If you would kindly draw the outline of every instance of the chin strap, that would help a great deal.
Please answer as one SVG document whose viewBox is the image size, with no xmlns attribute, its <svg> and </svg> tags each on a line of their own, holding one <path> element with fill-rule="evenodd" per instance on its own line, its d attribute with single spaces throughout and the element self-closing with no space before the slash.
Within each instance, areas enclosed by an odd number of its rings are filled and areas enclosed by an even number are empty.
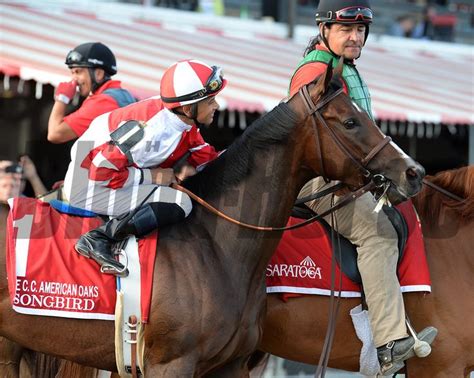
<svg viewBox="0 0 474 378">
<path fill-rule="evenodd" d="M 183 116 L 192 120 L 198 128 L 202 128 L 200 127 L 204 125 L 200 123 L 197 118 L 198 114 L 198 103 L 193 103 L 191 106 L 191 117 L 188 117 L 184 112 L 180 111 L 179 111 L 175 108 L 170 110 L 175 114 Z"/>
<path fill-rule="evenodd" d="M 91 81 L 91 92 L 94 93 L 105 83 L 110 80 L 111 80 L 111 77 L 106 74 L 104 77 L 104 79 L 100 83 L 96 81 L 95 74 L 95 68 L 88 68 L 89 73 Z"/>
<path fill-rule="evenodd" d="M 320 35 L 322 40 L 327 48 L 328 48 L 329 52 L 337 58 L 339 59 L 340 58 L 331 48 L 327 39 L 325 35 L 324 30 L 327 26 L 326 27 L 326 23 L 323 23 L 323 27 L 322 32 Z"/>
<path fill-rule="evenodd" d="M 203 124 L 199 122 L 197 118 L 198 114 L 198 106 L 199 102 L 192 104 L 191 110 L 192 116 L 192 118 L 191 118 L 194 122 L 198 129 L 202 127 L 203 125 Z"/>
</svg>

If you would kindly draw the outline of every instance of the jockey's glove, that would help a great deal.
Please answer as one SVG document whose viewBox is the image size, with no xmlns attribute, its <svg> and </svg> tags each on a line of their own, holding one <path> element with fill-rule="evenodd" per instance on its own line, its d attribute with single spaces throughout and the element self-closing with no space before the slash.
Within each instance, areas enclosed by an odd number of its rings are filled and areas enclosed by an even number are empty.
<svg viewBox="0 0 474 378">
<path fill-rule="evenodd" d="M 68 82 L 61 82 L 56 89 L 55 94 L 55 100 L 58 101 L 62 102 L 66 104 L 69 104 L 75 94 L 77 85 L 76 81 L 72 81 Z"/>
</svg>

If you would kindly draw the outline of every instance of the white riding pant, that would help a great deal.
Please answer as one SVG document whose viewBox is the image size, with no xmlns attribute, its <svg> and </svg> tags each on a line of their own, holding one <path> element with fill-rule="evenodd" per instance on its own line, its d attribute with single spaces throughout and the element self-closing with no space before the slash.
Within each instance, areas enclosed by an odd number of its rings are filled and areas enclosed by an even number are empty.
<svg viewBox="0 0 474 378">
<path fill-rule="evenodd" d="M 167 186 L 155 185 L 156 184 L 138 185 L 116 189 L 111 189 L 107 187 L 103 186 L 103 182 L 99 183 L 89 179 L 87 170 L 77 166 L 73 168 L 70 166 L 66 175 L 64 186 L 64 195 L 71 205 L 80 208 L 94 212 L 101 215 L 118 216 L 124 213 L 129 212 L 139 206 L 142 202 L 151 192 L 154 188 L 158 188 L 144 203 L 162 202 L 169 203 L 174 203 L 182 208 L 187 217 L 192 209 L 192 203 L 188 195 Z"/>
</svg>

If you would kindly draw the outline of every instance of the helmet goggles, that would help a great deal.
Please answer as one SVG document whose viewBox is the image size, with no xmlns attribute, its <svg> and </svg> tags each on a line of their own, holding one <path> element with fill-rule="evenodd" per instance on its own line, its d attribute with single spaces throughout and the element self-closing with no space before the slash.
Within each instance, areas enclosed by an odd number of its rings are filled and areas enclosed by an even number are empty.
<svg viewBox="0 0 474 378">
<path fill-rule="evenodd" d="M 352 6 L 334 12 L 329 10 L 324 17 L 323 14 L 325 13 L 316 12 L 316 20 L 319 22 L 328 22 L 351 23 L 355 23 L 360 22 L 367 23 L 371 23 L 373 18 L 373 13 L 371 9 L 366 7 L 356 6 Z"/>
<path fill-rule="evenodd" d="M 98 59 L 95 59 L 89 58 L 86 60 L 78 51 L 72 50 L 67 55 L 65 64 L 69 66 L 69 67 L 73 66 L 80 67 L 91 67 L 89 68 L 98 67 L 102 67 L 104 66 L 104 62 Z"/>
<path fill-rule="evenodd" d="M 342 21 L 340 22 L 348 21 L 352 21 L 354 22 L 359 20 L 364 21 L 371 22 L 373 18 L 373 14 L 372 10 L 368 8 L 358 7 L 348 7 L 335 12 L 336 17 L 336 21 Z"/>
<path fill-rule="evenodd" d="M 167 103 L 182 102 L 196 100 L 208 97 L 217 92 L 219 92 L 223 85 L 224 80 L 223 77 L 222 69 L 216 66 L 212 66 L 212 72 L 207 81 L 203 89 L 184 95 L 172 98 L 168 97 L 161 97 L 162 101 Z"/>
<path fill-rule="evenodd" d="M 75 50 L 71 50 L 68 54 L 65 61 L 66 65 L 70 66 L 71 65 L 75 65 L 79 64 L 84 63 L 84 60 L 82 54 Z"/>
</svg>

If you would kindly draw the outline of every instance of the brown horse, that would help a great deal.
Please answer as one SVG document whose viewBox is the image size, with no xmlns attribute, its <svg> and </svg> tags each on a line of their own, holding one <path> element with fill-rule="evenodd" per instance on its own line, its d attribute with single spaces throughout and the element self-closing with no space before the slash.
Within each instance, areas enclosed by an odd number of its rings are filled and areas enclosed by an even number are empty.
<svg viewBox="0 0 474 378">
<path fill-rule="evenodd" d="M 429 357 L 421 359 L 413 358 L 406 363 L 409 377 L 454 377 L 469 376 L 469 372 L 474 370 L 474 250 L 474 165 L 464 168 L 440 173 L 428 180 L 467 200 L 461 202 L 450 199 L 444 195 L 426 186 L 413 200 L 421 220 L 432 282 L 432 293 L 427 295 L 420 293 L 404 294 L 406 310 L 413 324 L 419 329 L 430 324 L 438 328 L 439 334 L 433 345 L 432 353 Z M 326 330 L 329 298 L 315 295 L 289 299 L 285 304 L 277 294 L 269 294 L 267 298 L 267 313 L 262 342 L 260 346 L 261 350 L 285 358 L 311 364 L 317 364 L 321 353 Z M 358 371 L 361 344 L 357 338 L 348 311 L 359 303 L 360 299 L 341 299 L 340 315 L 337 322 L 335 338 L 329 361 L 330 367 L 353 371 Z"/>
<path fill-rule="evenodd" d="M 247 361 L 261 339 L 266 300 L 265 287 L 265 272 L 267 264 L 281 237 L 281 232 L 260 232 L 236 226 L 197 206 L 185 222 L 160 230 L 159 248 L 156 260 L 150 319 L 144 330 L 145 349 L 144 374 L 151 377 L 178 376 L 244 376 L 248 374 Z M 289 218 L 292 206 L 302 185 L 320 173 L 323 163 L 328 178 L 342 180 L 354 188 L 367 180 L 367 173 L 383 173 L 394 185 L 398 194 L 403 197 L 414 195 L 420 190 L 424 170 L 386 138 L 369 118 L 342 92 L 340 80 L 331 80 L 333 71 L 329 68 L 317 82 L 309 87 L 309 94 L 296 96 L 276 108 L 253 125 L 219 158 L 185 183 L 187 187 L 232 217 L 252 224 L 284 226 Z M 3 253 L 0 258 L 0 335 L 30 349 L 105 370 L 115 371 L 114 326 L 112 322 L 96 320 L 82 320 L 26 315 L 13 312 L 8 295 L 5 262 Z M 5 228 L 6 209 L 2 207 L 1 224 Z M 337 77 L 343 72 L 341 63 L 335 71 Z M 3 234 L 0 247 L 4 247 Z"/>
</svg>

